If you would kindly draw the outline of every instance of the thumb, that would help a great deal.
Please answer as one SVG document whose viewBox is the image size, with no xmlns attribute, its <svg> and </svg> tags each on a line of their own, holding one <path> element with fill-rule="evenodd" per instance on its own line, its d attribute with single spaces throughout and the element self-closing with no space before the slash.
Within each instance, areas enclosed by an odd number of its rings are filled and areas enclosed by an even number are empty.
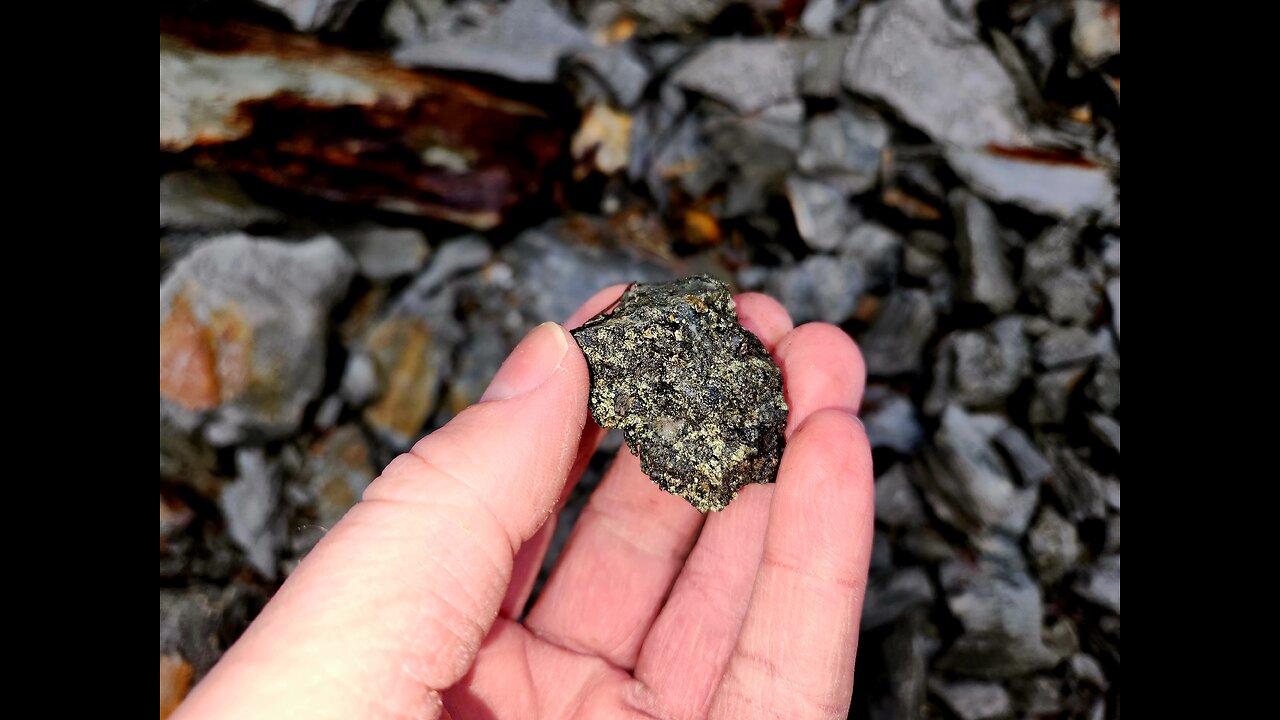
<svg viewBox="0 0 1280 720">
<path fill-rule="evenodd" d="M 297 568 L 252 626 L 183 704 L 182 717 L 216 714 L 239 717 L 323 716 L 352 717 L 379 714 L 439 717 L 439 692 L 458 681 L 468 670 L 498 611 L 511 576 L 515 552 L 535 533 L 556 506 L 585 423 L 588 376 L 584 358 L 566 331 L 552 322 L 532 330 L 507 359 L 480 401 L 392 462 L 353 508 Z"/>
</svg>

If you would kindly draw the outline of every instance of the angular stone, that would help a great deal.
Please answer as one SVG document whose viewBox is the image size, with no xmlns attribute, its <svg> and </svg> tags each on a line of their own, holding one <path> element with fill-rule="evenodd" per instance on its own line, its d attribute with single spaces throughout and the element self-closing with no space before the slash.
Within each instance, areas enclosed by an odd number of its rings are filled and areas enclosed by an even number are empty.
<svg viewBox="0 0 1280 720">
<path fill-rule="evenodd" d="M 994 440 L 1009 458 L 1024 485 L 1040 483 L 1050 476 L 1053 469 L 1047 460 L 1020 428 L 1011 425 L 996 434 Z"/>
<path fill-rule="evenodd" d="M 918 566 L 903 569 L 895 572 L 886 579 L 874 578 L 869 583 L 863 608 L 860 628 L 865 632 L 890 624 L 908 612 L 916 608 L 927 608 L 932 605 L 934 598 L 934 590 L 924 569 Z"/>
<path fill-rule="evenodd" d="M 797 324 L 816 320 L 838 324 L 853 315 L 864 288 L 862 263 L 853 258 L 824 255 L 811 255 L 800 263 L 778 269 L 770 275 L 766 285 L 767 292 L 781 302 Z"/>
<path fill-rule="evenodd" d="M 390 317 L 381 321 L 370 330 L 362 349 L 372 359 L 382 381 L 382 392 L 377 401 L 364 410 L 364 420 L 394 447 L 406 448 L 418 438 L 430 413 L 435 407 L 441 378 L 440 370 L 446 361 L 446 349 L 433 342 L 432 330 L 421 319 L 413 317 Z"/>
<path fill-rule="evenodd" d="M 942 699 L 945 704 L 962 720 L 997 720 L 1010 716 L 1012 709 L 1012 702 L 1008 691 L 999 683 L 974 681 L 944 682 L 935 680 L 929 684 L 930 691 Z"/>
<path fill-rule="evenodd" d="M 1109 416 L 1098 414 L 1091 414 L 1088 419 L 1090 428 L 1094 435 L 1117 454 L 1120 454 L 1120 424 Z"/>
<path fill-rule="evenodd" d="M 926 291 L 912 288 L 899 290 L 888 297 L 871 327 L 858 338 L 867 367 L 868 374 L 881 377 L 913 372 L 920 370 L 923 349 L 933 333 L 936 325 L 936 317 L 932 302 Z"/>
<path fill-rule="evenodd" d="M 1102 478 L 1071 448 L 1057 445 L 1048 447 L 1050 461 L 1056 471 L 1051 475 L 1048 485 L 1057 497 L 1068 518 L 1077 523 L 1089 519 L 1101 519 L 1106 517 L 1107 497 L 1107 488 Z"/>
<path fill-rule="evenodd" d="M 894 288 L 901 263 L 903 240 L 897 233 L 877 223 L 867 222 L 859 225 L 838 242 L 837 248 L 840 255 L 858 260 L 866 271 L 868 289 L 875 291 Z"/>
<path fill-rule="evenodd" d="M 268 580 L 274 580 L 277 574 L 278 551 L 283 544 L 285 529 L 284 518 L 279 509 L 282 479 L 279 465 L 268 459 L 260 448 L 243 448 L 236 451 L 237 480 L 225 486 L 220 497 L 220 504 L 226 521 L 228 534 L 244 551 L 250 564 Z"/>
<path fill-rule="evenodd" d="M 160 391 L 162 407 L 183 428 L 192 429 L 204 422 L 205 435 L 213 444 L 227 445 L 252 437 L 278 438 L 296 431 L 305 407 L 321 388 L 325 369 L 325 331 L 329 309 L 345 292 L 356 266 L 333 238 L 322 237 L 303 243 L 260 240 L 237 234 L 208 241 L 175 265 L 160 287 Z"/>
<path fill-rule="evenodd" d="M 881 714 L 873 714 L 872 718 L 921 718 L 928 717 L 925 707 L 925 701 L 929 664 L 938 647 L 937 631 L 929 624 L 927 611 L 918 610 L 909 614 L 897 623 L 881 647 L 889 678 L 889 699 Z"/>
<path fill-rule="evenodd" d="M 905 455 L 911 454 L 923 438 L 923 432 L 914 406 L 908 397 L 897 393 L 882 385 L 870 385 L 864 395 L 863 408 L 860 415 L 866 429 L 868 438 L 873 448 L 888 448 Z"/>
<path fill-rule="evenodd" d="M 1045 644 L 1042 632 L 1043 598 L 1039 588 L 1022 567 L 984 560 L 975 565 L 957 561 L 942 564 L 938 572 L 951 612 L 961 624 L 963 632 L 940 661 L 940 666 L 968 676 L 999 678 L 1011 677 L 1051 667 L 1059 661 L 1058 655 Z"/>
<path fill-rule="evenodd" d="M 1029 417 L 1033 425 L 1060 425 L 1066 421 L 1073 391 L 1085 372 L 1080 368 L 1068 368 L 1061 370 L 1051 371 L 1037 376 L 1034 393 L 1029 410 Z"/>
<path fill-rule="evenodd" d="M 852 218 L 845 194 L 832 183 L 795 176 L 787 178 L 786 187 L 787 197 L 790 202 L 797 230 L 808 246 L 814 250 L 827 251 L 835 249 L 845 235 Z"/>
<path fill-rule="evenodd" d="M 244 229 L 256 224 L 281 222 L 285 217 L 279 211 L 256 203 L 247 196 L 236 182 L 229 176 L 209 170 L 186 170 L 167 173 L 160 178 L 159 203 L 161 229 L 192 231 L 223 231 Z"/>
<path fill-rule="evenodd" d="M 973 195 L 958 191 L 952 195 L 957 217 L 957 246 L 960 255 L 962 274 L 961 292 L 964 300 L 984 306 L 998 314 L 1010 311 L 1017 302 L 1018 295 L 995 216 L 989 207 Z"/>
<path fill-rule="evenodd" d="M 1065 268 L 1041 281 L 1037 287 L 1037 294 L 1043 307 L 1051 318 L 1060 323 L 1087 324 L 1093 319 L 1100 301 L 1100 293 L 1093 280 L 1085 271 L 1075 268 Z"/>
<path fill-rule="evenodd" d="M 662 489 L 685 498 L 701 512 L 724 509 L 744 484 L 773 482 L 784 445 L 787 406 L 782 393 L 782 374 L 761 342 L 738 323 L 729 291 L 723 283 L 707 276 L 697 276 L 663 284 L 638 284 L 626 291 L 612 311 L 592 319 L 571 332 L 587 359 L 591 374 L 590 411 L 601 427 L 622 429 L 629 447 L 640 459 L 641 467 Z"/>
<path fill-rule="evenodd" d="M 1097 345 L 1087 331 L 1079 327 L 1053 328 L 1036 342 L 1035 353 L 1037 363 L 1043 367 L 1053 369 L 1065 366 L 1082 364 L 1093 358 L 1098 352 Z"/>
<path fill-rule="evenodd" d="M 206 25 L 192 18 L 163 17 L 160 42 L 160 148 L 167 153 L 187 151 L 204 165 L 255 177 L 258 182 L 315 198 L 398 213 L 431 217 L 485 229 L 495 227 L 522 199 L 537 193 L 550 161 L 560 155 L 564 130 L 536 107 L 489 94 L 463 82 L 414 72 L 397 64 L 384 54 L 356 51 L 322 43 L 312 36 L 277 32 L 258 25 L 224 21 Z M 502 56 L 506 45 L 500 42 L 483 47 L 486 57 Z"/>
<path fill-rule="evenodd" d="M 591 41 L 584 31 L 544 0 L 514 0 L 495 16 L 479 25 L 435 33 L 430 26 L 425 42 L 414 43 L 400 49 L 395 56 L 398 62 L 410 66 L 449 69 L 491 74 L 516 81 L 534 83 L 548 83 L 556 81 L 561 58 L 591 47 Z"/>
<path fill-rule="evenodd" d="M 876 519 L 889 527 L 918 527 L 925 522 L 924 508 L 918 492 L 908 477 L 904 464 L 898 463 L 891 468 L 875 481 L 875 509 Z"/>
<path fill-rule="evenodd" d="M 1029 532 L 1028 547 L 1031 559 L 1041 579 L 1048 584 L 1055 583 L 1074 567 L 1084 552 L 1075 527 L 1051 508 L 1046 507 Z"/>
<path fill-rule="evenodd" d="M 1111 209 L 1115 205 L 1116 189 L 1106 168 L 1084 161 L 1062 161 L 1047 153 L 1025 157 L 989 150 L 953 149 L 947 153 L 948 162 L 962 179 L 979 194 L 993 201 L 1017 204 L 1038 213 L 1062 219 L 1080 213 L 1100 213 Z"/>
<path fill-rule="evenodd" d="M 367 223 L 340 230 L 335 230 L 334 234 L 354 258 L 362 275 L 374 281 L 385 281 L 417 272 L 430 254 L 426 239 L 420 231 L 409 228 L 393 228 Z"/>
<path fill-rule="evenodd" d="M 740 113 L 758 112 L 769 106 L 798 99 L 797 64 L 797 51 L 787 43 L 774 40 L 742 39 L 728 39 L 711 41 L 677 69 L 673 76 L 673 82 L 679 86 L 714 98 Z"/>
<path fill-rule="evenodd" d="M 217 661 L 225 650 L 240 634 L 265 602 L 260 590 L 240 583 L 235 583 L 225 588 L 214 588 L 203 584 L 179 589 L 161 588 L 159 592 L 159 654 L 180 658 L 194 670 L 192 679 L 198 681 Z"/>
<path fill-rule="evenodd" d="M 1112 323 L 1118 340 L 1121 336 L 1120 327 L 1120 299 L 1121 295 L 1120 286 L 1120 279 L 1116 278 L 1107 283 L 1106 289 L 1107 297 L 1111 307 Z"/>
<path fill-rule="evenodd" d="M 844 85 L 854 92 L 882 98 L 900 112 L 904 118 L 940 142 L 965 147 L 978 147 L 990 144 L 1021 146 L 1029 144 L 1028 132 L 1013 82 L 995 56 L 968 27 L 950 18 L 944 3 L 934 0 L 902 0 L 890 3 L 880 3 L 864 8 L 859 18 L 858 30 L 845 61 Z"/>
<path fill-rule="evenodd" d="M 944 340 L 939 351 L 939 360 L 935 367 L 934 384 L 925 403 L 926 412 L 936 415 L 949 400 L 974 408 L 997 407 L 1016 391 L 1029 371 L 1031 350 L 1025 334 L 1024 317 L 1008 315 L 991 324 L 986 331 L 966 331 L 953 333 Z"/>
<path fill-rule="evenodd" d="M 1100 607 L 1120 615 L 1121 580 L 1120 575 L 1120 554 L 1102 556 L 1092 567 L 1088 568 L 1073 586 L 1073 590 L 1082 598 Z"/>
<path fill-rule="evenodd" d="M 1020 488 L 1013 480 L 1005 463 L 991 445 L 991 432 L 982 424 L 980 416 L 971 415 L 954 404 L 946 408 L 932 448 L 925 455 L 930 471 L 922 475 L 927 499 L 939 517 L 954 527 L 973 533 L 994 529 L 1019 534 L 1026 529 L 1038 495 L 1038 486 Z"/>
<path fill-rule="evenodd" d="M 819 115 L 808 122 L 805 131 L 804 145 L 797 159 L 797 166 L 806 174 L 823 177 L 839 185 L 848 194 L 863 193 L 878 183 L 881 157 L 890 137 L 888 127 L 880 117 L 871 111 L 858 108 Z"/>
</svg>

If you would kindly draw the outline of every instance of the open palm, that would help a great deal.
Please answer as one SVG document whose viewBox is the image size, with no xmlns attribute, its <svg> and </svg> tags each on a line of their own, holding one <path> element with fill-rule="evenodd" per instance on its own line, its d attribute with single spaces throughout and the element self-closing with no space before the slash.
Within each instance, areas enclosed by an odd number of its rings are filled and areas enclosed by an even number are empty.
<svg viewBox="0 0 1280 720">
<path fill-rule="evenodd" d="M 787 445 L 776 485 L 749 485 L 726 510 L 705 516 L 652 484 L 625 447 L 593 494 L 538 602 L 525 607 L 555 525 L 555 513 L 603 434 L 586 416 L 586 363 L 564 329 L 541 325 L 514 351 L 480 402 L 391 463 L 358 504 L 304 561 L 242 638 L 186 700 L 181 717 L 367 717 L 556 718 L 843 717 L 847 712 L 873 523 L 870 449 L 853 412 L 861 399 L 864 371 L 857 349 L 840 329 L 818 323 L 795 328 L 781 306 L 763 295 L 738 296 L 739 319 L 771 349 L 782 368 L 790 413 Z M 624 289 L 619 286 L 598 293 L 566 323 L 571 328 L 610 304 Z"/>
</svg>

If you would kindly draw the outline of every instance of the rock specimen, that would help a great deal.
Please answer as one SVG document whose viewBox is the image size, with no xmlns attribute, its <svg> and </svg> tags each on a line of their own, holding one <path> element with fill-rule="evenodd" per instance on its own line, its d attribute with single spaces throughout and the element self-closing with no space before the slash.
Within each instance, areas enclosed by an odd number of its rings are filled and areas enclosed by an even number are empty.
<svg viewBox="0 0 1280 720">
<path fill-rule="evenodd" d="M 724 509 L 744 484 L 774 481 L 783 448 L 788 409 L 783 396 L 782 374 L 759 339 L 738 324 L 729 290 L 722 282 L 703 275 L 667 283 L 634 285 L 622 296 L 613 310 L 594 318 L 572 332 L 588 361 L 591 376 L 590 411 L 601 427 L 622 429 L 629 447 L 640 459 L 642 469 L 664 490 L 683 497 L 702 512 Z"/>
</svg>

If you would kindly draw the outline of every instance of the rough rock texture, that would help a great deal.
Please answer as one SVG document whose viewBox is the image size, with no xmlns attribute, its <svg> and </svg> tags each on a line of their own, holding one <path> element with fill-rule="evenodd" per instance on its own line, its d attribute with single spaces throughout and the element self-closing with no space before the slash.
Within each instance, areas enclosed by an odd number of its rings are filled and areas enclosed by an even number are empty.
<svg viewBox="0 0 1280 720">
<path fill-rule="evenodd" d="M 257 204 L 246 195 L 234 179 L 216 172 L 205 170 L 185 170 L 165 174 L 160 179 L 160 228 L 200 232 L 238 230 L 260 223 L 275 223 L 284 219 L 282 213 L 269 207 Z"/>
<path fill-rule="evenodd" d="M 324 370 L 324 335 L 328 311 L 346 289 L 356 266 L 334 239 L 323 237 L 303 243 L 289 243 L 231 235 L 204 243 L 175 266 L 160 287 L 160 392 L 162 405 L 182 427 L 194 427 L 203 422 L 207 438 L 215 444 L 229 444 L 251 436 L 278 437 L 296 430 L 304 409 L 321 387 Z"/>
<path fill-rule="evenodd" d="M 713 97 L 742 113 L 758 112 L 769 106 L 795 99 L 798 95 L 796 72 L 796 54 L 790 46 L 769 41 L 747 40 L 725 40 L 709 45 L 677 70 L 673 81 L 682 87 Z"/>
<path fill-rule="evenodd" d="M 883 98 L 907 119 L 945 143 L 974 147 L 992 143 L 1022 146 L 1027 140 L 1027 129 L 1018 105 L 1016 88 L 995 57 L 966 26 L 949 18 L 944 2 L 936 0 L 901 0 L 872 6 L 865 12 L 845 63 L 845 85 L 853 91 Z"/>
<path fill-rule="evenodd" d="M 682 496 L 702 512 L 724 509 L 744 484 L 773 482 L 784 445 L 787 406 L 782 393 L 782 374 L 759 339 L 739 325 L 727 286 L 705 275 L 662 284 L 639 284 L 627 290 L 613 310 L 572 331 L 591 369 L 590 410 L 601 427 L 623 429 L 629 448 L 640 457 L 642 469 L 664 490 Z"/>
<path fill-rule="evenodd" d="M 957 150 L 946 153 L 950 164 L 977 192 L 994 201 L 1019 203 L 1047 215 L 1063 218 L 1085 212 L 1102 212 L 1112 209 L 1115 204 L 1115 189 L 1105 168 L 1081 159 L 1062 160 L 1049 155 L 1027 158 L 983 150 Z"/>
</svg>

